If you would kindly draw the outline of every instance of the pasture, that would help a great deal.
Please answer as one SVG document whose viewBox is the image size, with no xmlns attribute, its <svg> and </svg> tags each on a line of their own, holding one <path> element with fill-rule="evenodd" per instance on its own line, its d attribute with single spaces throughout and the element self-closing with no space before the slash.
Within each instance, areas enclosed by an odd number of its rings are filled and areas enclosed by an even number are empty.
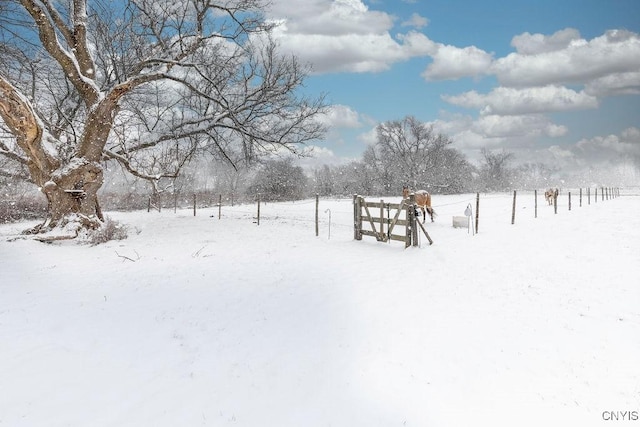
<svg viewBox="0 0 640 427">
<path fill-rule="evenodd" d="M 537 219 L 532 192 L 519 192 L 512 225 L 512 194 L 481 194 L 478 235 L 452 227 L 452 216 L 460 216 L 471 203 L 475 214 L 476 194 L 433 196 L 435 223 L 424 223 L 435 244 L 406 248 L 399 242 L 381 243 L 370 237 L 354 240 L 352 199 L 319 199 L 319 236 L 315 236 L 315 200 L 261 204 L 260 226 L 256 222 L 256 205 L 223 206 L 218 220 L 218 208 L 169 210 L 105 213 L 129 226 L 129 239 L 92 246 L 63 242 L 47 244 L 15 237 L 32 223 L 0 225 L 0 426 L 106 426 L 474 426 L 605 425 L 604 412 L 640 411 L 640 340 L 640 196 L 623 193 L 619 198 L 578 203 L 575 195 L 569 212 L 566 195 L 560 192 L 557 215 L 539 190 Z"/>
</svg>

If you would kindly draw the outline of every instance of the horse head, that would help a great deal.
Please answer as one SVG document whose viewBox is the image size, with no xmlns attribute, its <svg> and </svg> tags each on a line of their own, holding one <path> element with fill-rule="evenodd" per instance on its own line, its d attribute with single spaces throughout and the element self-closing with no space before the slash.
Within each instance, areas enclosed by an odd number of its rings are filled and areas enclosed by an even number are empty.
<svg viewBox="0 0 640 427">
<path fill-rule="evenodd" d="M 402 194 L 404 199 L 408 198 L 410 193 L 408 186 L 403 186 Z"/>
</svg>

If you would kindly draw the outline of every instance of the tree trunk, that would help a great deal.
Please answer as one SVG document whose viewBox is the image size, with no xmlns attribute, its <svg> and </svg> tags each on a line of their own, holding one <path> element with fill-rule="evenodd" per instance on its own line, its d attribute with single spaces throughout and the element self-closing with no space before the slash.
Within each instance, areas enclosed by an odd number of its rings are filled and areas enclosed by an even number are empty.
<svg viewBox="0 0 640 427">
<path fill-rule="evenodd" d="M 63 227 L 72 220 L 77 221 L 83 228 L 98 228 L 104 219 L 98 203 L 97 192 L 103 184 L 103 170 L 98 162 L 89 162 L 81 158 L 75 158 L 67 165 L 53 172 L 49 180 L 45 182 L 41 189 L 47 198 L 48 204 L 48 214 L 45 222 L 26 232 L 37 233 L 45 232 L 57 227 Z"/>
</svg>

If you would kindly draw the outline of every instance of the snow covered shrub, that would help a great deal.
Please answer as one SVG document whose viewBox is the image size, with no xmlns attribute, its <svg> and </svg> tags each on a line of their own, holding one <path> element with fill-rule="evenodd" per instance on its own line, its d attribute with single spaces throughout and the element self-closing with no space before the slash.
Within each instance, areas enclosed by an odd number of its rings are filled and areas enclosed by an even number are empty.
<svg viewBox="0 0 640 427">
<path fill-rule="evenodd" d="M 105 220 L 101 227 L 95 230 L 89 232 L 87 239 L 91 245 L 96 245 L 113 240 L 122 240 L 128 238 L 128 231 L 126 226 L 106 216 Z"/>
<path fill-rule="evenodd" d="M 46 215 L 46 204 L 41 198 L 21 195 L 15 196 L 7 194 L 2 194 L 2 200 L 0 200 L 0 223 L 6 223 L 25 220 L 43 219 Z"/>
</svg>

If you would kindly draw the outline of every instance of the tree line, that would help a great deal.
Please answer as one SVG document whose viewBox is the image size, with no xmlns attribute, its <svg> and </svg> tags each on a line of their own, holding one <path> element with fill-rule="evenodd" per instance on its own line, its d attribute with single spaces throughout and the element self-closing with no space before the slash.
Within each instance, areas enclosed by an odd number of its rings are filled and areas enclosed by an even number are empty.
<svg viewBox="0 0 640 427">
<path fill-rule="evenodd" d="M 148 180 L 133 177 L 115 163 L 105 163 L 106 184 L 102 190 L 103 197 L 107 200 L 106 208 L 140 208 L 146 205 L 148 197 L 157 203 L 164 198 L 164 204 L 170 204 L 177 195 L 189 196 L 193 193 L 209 194 L 211 198 L 224 194 L 227 199 L 233 197 L 238 202 L 255 200 L 258 196 L 265 201 L 283 201 L 304 199 L 317 194 L 323 197 L 348 197 L 354 194 L 390 196 L 398 196 L 405 185 L 415 190 L 424 189 L 435 194 L 506 191 L 516 188 L 547 188 L 551 178 L 558 170 L 542 164 L 529 163 L 514 165 L 515 156 L 510 152 L 482 150 L 480 164 L 476 165 L 469 162 L 461 151 L 453 147 L 453 140 L 445 134 L 435 132 L 433 126 L 423 123 L 411 115 L 401 119 L 384 122 L 378 125 L 376 142 L 365 150 L 359 160 L 339 165 L 324 165 L 308 170 L 302 169 L 295 155 L 256 158 L 232 162 L 221 159 L 218 152 L 203 151 L 184 164 L 176 176 L 164 177 L 149 185 Z M 0 177 L 8 191 L 24 189 L 16 175 Z M 169 162 L 175 153 L 169 150 L 164 155 L 170 159 L 156 158 L 160 162 Z"/>
<path fill-rule="evenodd" d="M 545 188 L 549 186 L 550 177 L 559 171 L 545 165 L 528 163 L 514 166 L 515 156 L 510 152 L 482 150 L 482 158 L 479 165 L 471 164 L 461 151 L 453 147 L 453 140 L 412 116 L 408 116 L 402 119 L 385 122 L 378 126 L 376 143 L 366 148 L 359 160 L 339 165 L 324 165 L 308 170 L 303 169 L 295 157 L 289 156 L 265 159 L 237 167 L 203 158 L 184 168 L 181 176 L 166 187 L 165 192 L 170 194 L 203 191 L 215 195 L 234 195 L 236 200 L 253 201 L 259 194 L 262 200 L 271 201 L 297 200 L 318 195 L 325 197 L 349 197 L 354 194 L 389 196 L 398 196 L 405 185 L 415 189 L 425 189 L 436 194 L 448 194 L 479 191 L 483 192 L 506 191 L 516 188 Z"/>
</svg>

